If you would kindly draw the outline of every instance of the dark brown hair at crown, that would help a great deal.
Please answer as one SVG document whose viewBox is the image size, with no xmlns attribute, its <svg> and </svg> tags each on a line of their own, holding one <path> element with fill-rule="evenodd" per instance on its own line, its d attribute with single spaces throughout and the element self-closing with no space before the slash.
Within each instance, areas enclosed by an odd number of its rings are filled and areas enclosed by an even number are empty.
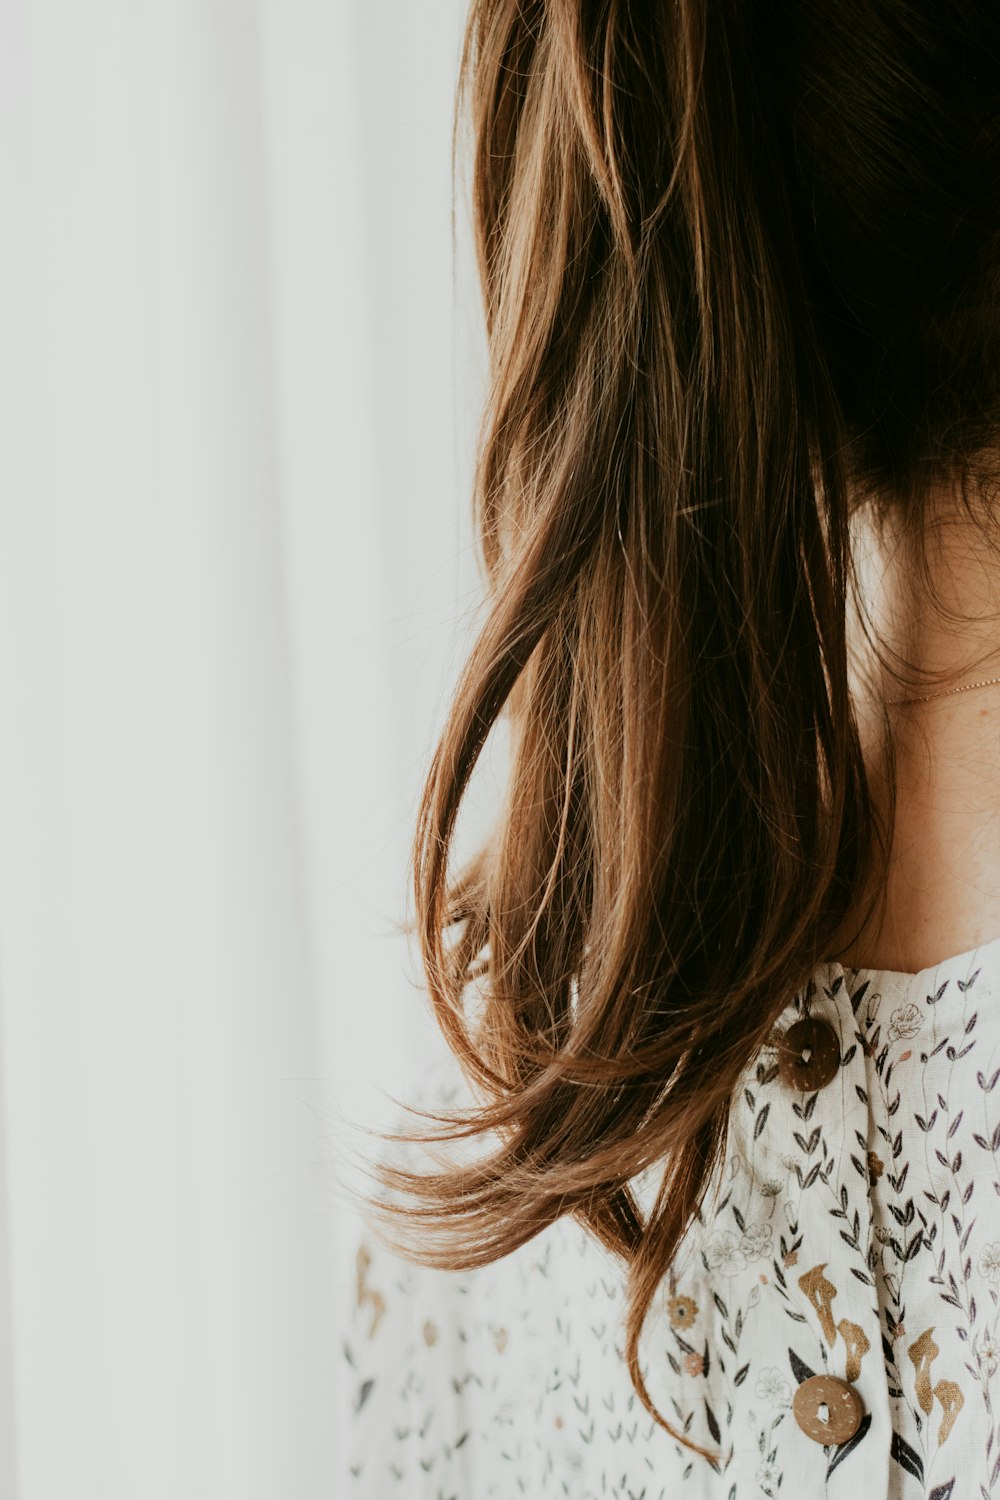
<svg viewBox="0 0 1000 1500">
<path fill-rule="evenodd" d="M 929 478 L 967 476 L 997 428 L 998 26 L 997 0 L 945 5 L 894 0 L 625 4 L 620 0 L 472 0 L 456 106 L 471 121 L 474 225 L 490 353 L 490 390 L 480 438 L 475 500 L 490 611 L 461 677 L 423 792 L 413 863 L 422 960 L 433 1010 L 481 1103 L 474 1111 L 435 1112 L 438 1129 L 412 1138 L 488 1142 L 474 1164 L 456 1159 L 427 1174 L 380 1162 L 382 1215 L 402 1253 L 439 1267 L 477 1267 L 507 1254 L 568 1213 L 629 1263 L 628 1368 L 644 1404 L 669 1432 L 710 1459 L 652 1406 L 639 1364 L 639 1335 L 653 1296 L 719 1161 L 735 1079 L 829 947 L 876 860 L 879 834 L 849 693 L 846 618 L 853 575 L 849 521 L 859 497 L 918 513 Z M 503 716 L 510 728 L 509 782 L 492 839 L 457 875 L 448 866 L 460 807 L 487 736 Z M 664 1171 L 654 1210 L 644 1218 L 629 1182 L 652 1165 Z"/>
</svg>

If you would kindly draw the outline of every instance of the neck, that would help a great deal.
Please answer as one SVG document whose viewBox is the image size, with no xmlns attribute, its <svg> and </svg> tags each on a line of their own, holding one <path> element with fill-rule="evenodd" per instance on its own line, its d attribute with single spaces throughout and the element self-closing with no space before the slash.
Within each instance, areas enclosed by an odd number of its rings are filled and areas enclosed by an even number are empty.
<svg viewBox="0 0 1000 1500">
<path fill-rule="evenodd" d="M 881 651 L 868 647 L 856 619 L 852 627 L 854 687 L 862 745 L 876 807 L 883 820 L 891 803 L 895 804 L 895 826 L 887 861 L 872 876 L 841 930 L 842 949 L 834 952 L 843 962 L 913 972 L 1000 934 L 1000 786 L 996 772 L 1000 750 L 1000 685 L 911 704 L 897 704 L 897 700 L 1000 674 L 1000 568 L 995 545 L 980 523 L 957 511 L 935 513 L 924 537 L 926 576 L 917 564 L 914 548 L 899 531 L 869 532 L 862 540 L 862 572 L 865 596 Z M 884 887 L 885 904 L 857 931 L 869 896 Z"/>
<path fill-rule="evenodd" d="M 903 698 L 939 692 L 965 682 L 1000 674 L 1000 543 L 984 503 L 971 503 L 968 514 L 958 503 L 937 497 L 931 504 L 922 536 L 917 538 L 892 517 L 877 529 L 870 518 L 860 517 L 855 527 L 866 605 L 880 650 L 865 645 L 857 616 L 853 622 L 860 696 L 878 706 Z"/>
</svg>

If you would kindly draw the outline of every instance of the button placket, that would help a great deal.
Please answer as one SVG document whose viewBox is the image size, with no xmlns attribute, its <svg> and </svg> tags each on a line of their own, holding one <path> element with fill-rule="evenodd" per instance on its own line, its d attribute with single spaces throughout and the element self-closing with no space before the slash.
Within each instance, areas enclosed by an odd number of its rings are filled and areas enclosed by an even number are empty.
<svg viewBox="0 0 1000 1500">
<path fill-rule="evenodd" d="M 767 1123 L 755 1145 L 755 1171 L 788 1181 L 786 1221 L 793 1229 L 784 1257 L 776 1244 L 774 1267 L 785 1309 L 795 1322 L 785 1324 L 775 1310 L 773 1364 L 794 1371 L 792 1410 L 801 1431 L 803 1474 L 813 1472 L 806 1450 L 825 1448 L 828 1495 L 858 1483 L 858 1471 L 836 1449 L 857 1434 L 863 1423 L 865 1485 L 887 1483 L 891 1427 L 876 1289 L 869 1265 L 873 1227 L 868 1181 L 853 1168 L 852 1156 L 866 1164 L 870 1128 L 863 1052 L 857 1043 L 853 1008 L 841 975 L 828 988 L 821 985 L 783 1013 L 774 1033 L 776 1071 Z M 821 1345 L 811 1347 L 795 1314 L 800 1311 Z M 798 1178 L 799 1193 L 786 1175 L 793 1170 Z"/>
</svg>

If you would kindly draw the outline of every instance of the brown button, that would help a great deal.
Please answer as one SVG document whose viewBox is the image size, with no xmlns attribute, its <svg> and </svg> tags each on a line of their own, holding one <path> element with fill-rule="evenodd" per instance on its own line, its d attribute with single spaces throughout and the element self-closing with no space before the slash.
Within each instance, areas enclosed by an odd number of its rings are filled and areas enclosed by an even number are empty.
<svg viewBox="0 0 1000 1500">
<path fill-rule="evenodd" d="M 836 1032 L 828 1023 L 817 1017 L 805 1017 L 792 1024 L 778 1041 L 778 1063 L 780 1075 L 788 1087 L 799 1090 L 814 1090 L 824 1087 L 836 1074 L 841 1062 L 839 1041 Z"/>
<path fill-rule="evenodd" d="M 807 1436 L 821 1444 L 842 1444 L 854 1435 L 860 1424 L 864 1411 L 863 1403 L 855 1387 L 835 1376 L 822 1374 L 809 1377 L 797 1387 L 792 1400 L 793 1413 L 800 1428 Z"/>
</svg>

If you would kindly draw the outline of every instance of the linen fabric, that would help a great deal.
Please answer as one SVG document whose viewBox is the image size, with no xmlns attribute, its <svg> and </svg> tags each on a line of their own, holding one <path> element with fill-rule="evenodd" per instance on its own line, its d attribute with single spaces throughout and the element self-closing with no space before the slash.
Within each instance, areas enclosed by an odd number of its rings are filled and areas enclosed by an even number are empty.
<svg viewBox="0 0 1000 1500">
<path fill-rule="evenodd" d="M 469 1272 L 443 1272 L 398 1260 L 370 1233 L 357 1245 L 357 1279 L 345 1348 L 352 1390 L 350 1493 L 354 1500 L 512 1500 L 525 1496 L 643 1500 L 789 1500 L 817 1496 L 896 1500 L 992 1500 L 1000 1485 L 1000 939 L 914 974 L 823 965 L 778 1016 L 772 1039 L 805 1015 L 821 1018 L 837 1033 L 841 1062 L 832 1081 L 810 1093 L 792 1089 L 781 1079 L 773 1040 L 749 1061 L 735 1088 L 724 1162 L 663 1281 L 641 1340 L 641 1360 L 652 1400 L 668 1422 L 713 1455 L 694 1453 L 655 1422 L 638 1399 L 624 1364 L 625 1267 L 573 1221 L 564 1218 L 503 1261 Z M 825 1446 L 804 1432 L 791 1409 L 795 1387 L 817 1373 L 848 1381 L 863 1401 L 863 1419 L 847 1442 Z M 649 1176 L 637 1184 L 641 1200 L 656 1187 Z"/>
</svg>

